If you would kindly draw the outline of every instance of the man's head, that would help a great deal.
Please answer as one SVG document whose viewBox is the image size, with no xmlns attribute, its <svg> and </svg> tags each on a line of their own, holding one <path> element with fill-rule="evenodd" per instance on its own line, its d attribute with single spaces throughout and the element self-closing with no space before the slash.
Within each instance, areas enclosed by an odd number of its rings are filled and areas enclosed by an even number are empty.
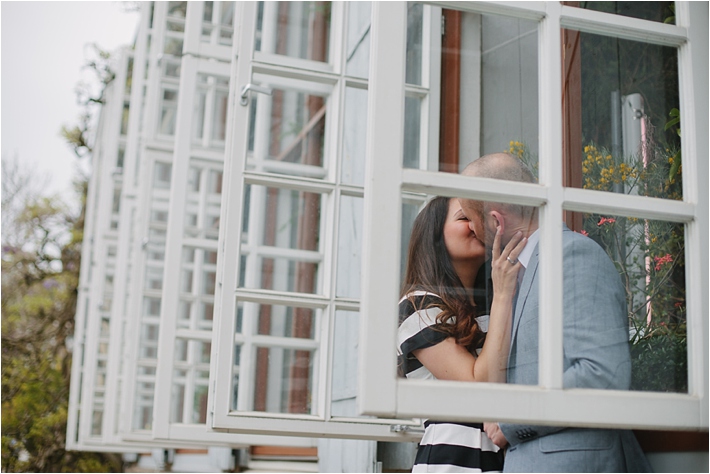
<svg viewBox="0 0 710 474">
<path fill-rule="evenodd" d="M 537 219 L 536 208 L 527 206 L 494 202 L 486 202 L 460 198 L 460 202 L 463 212 L 469 220 L 471 229 L 479 239 L 484 241 L 487 249 L 490 253 L 497 228 L 500 227 L 503 245 L 507 244 L 510 239 L 519 229 L 525 236 L 529 236 L 537 227 Z M 529 183 L 536 182 L 535 177 L 520 159 L 506 153 L 495 153 L 483 156 L 469 164 L 463 171 L 462 175 Z"/>
</svg>

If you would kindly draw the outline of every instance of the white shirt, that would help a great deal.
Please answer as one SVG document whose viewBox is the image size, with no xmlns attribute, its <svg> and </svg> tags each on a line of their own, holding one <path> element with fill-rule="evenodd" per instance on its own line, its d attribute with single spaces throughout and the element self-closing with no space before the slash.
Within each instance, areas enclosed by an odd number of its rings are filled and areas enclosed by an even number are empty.
<svg viewBox="0 0 710 474">
<path fill-rule="evenodd" d="M 523 279 L 526 270 L 529 264 L 533 252 L 539 241 L 539 229 L 536 229 L 528 238 L 527 243 L 518 257 L 518 259 L 522 265 L 517 277 L 518 279 L 518 285 L 520 285 Z"/>
</svg>

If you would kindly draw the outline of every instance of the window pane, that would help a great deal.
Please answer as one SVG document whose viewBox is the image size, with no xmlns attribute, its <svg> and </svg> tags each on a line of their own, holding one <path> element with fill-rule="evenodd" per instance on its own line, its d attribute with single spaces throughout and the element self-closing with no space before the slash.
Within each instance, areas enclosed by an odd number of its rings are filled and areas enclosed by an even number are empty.
<svg viewBox="0 0 710 474">
<path fill-rule="evenodd" d="M 343 145 L 341 167 L 341 178 L 343 182 L 348 184 L 363 185 L 364 183 L 366 144 L 367 104 L 368 98 L 366 90 L 348 87 L 345 92 L 343 136 Z"/>
<path fill-rule="evenodd" d="M 480 151 L 481 155 L 503 151 L 507 149 L 511 140 L 524 142 L 532 154 L 537 154 L 538 144 L 538 86 L 537 23 L 532 21 L 512 19 L 482 14 L 480 18 L 481 38 L 481 116 Z M 461 149 L 461 164 L 465 165 L 474 158 L 468 158 L 466 149 Z M 462 137 L 466 135 L 466 130 L 461 128 Z M 461 84 L 466 83 L 462 76 Z"/>
<path fill-rule="evenodd" d="M 263 304 L 250 310 L 256 311 L 257 321 L 257 327 L 256 334 L 263 335 L 281 337 L 288 337 L 312 339 L 315 337 L 316 321 L 316 310 L 306 308 L 302 308 L 278 305 L 272 305 Z"/>
<path fill-rule="evenodd" d="M 315 393 L 313 385 L 312 371 L 315 354 L 313 350 L 301 350 L 273 347 L 258 347 L 254 349 L 256 351 L 253 410 L 276 413 L 310 414 L 313 407 Z"/>
<path fill-rule="evenodd" d="M 251 288 L 278 289 L 306 293 L 317 293 L 317 277 L 322 256 L 319 252 L 320 236 L 321 194 L 253 185 L 246 192 L 251 195 L 244 198 L 251 208 L 245 234 L 247 243 L 242 245 L 242 254 L 246 256 L 244 279 L 239 285 Z"/>
<path fill-rule="evenodd" d="M 364 78 L 368 78 L 369 66 L 371 12 L 372 7 L 371 2 L 366 2 L 348 2 L 348 28 L 346 58 L 346 75 Z"/>
<path fill-rule="evenodd" d="M 457 172 L 480 156 L 509 150 L 513 143 L 523 143 L 529 155 L 537 157 L 538 147 L 538 22 L 485 14 L 444 10 L 446 23 L 443 41 L 432 43 L 430 55 L 441 57 L 441 71 L 438 95 L 438 136 L 433 141 L 438 144 L 438 155 L 432 152 L 432 137 L 426 138 L 433 128 L 427 125 L 429 116 L 435 112 L 433 101 L 418 97 L 412 92 L 405 97 L 405 120 L 404 167 Z"/>
<path fill-rule="evenodd" d="M 678 85 L 677 52 L 675 48 L 647 44 L 567 30 L 563 30 L 564 46 L 581 60 L 565 64 L 570 79 L 565 85 L 565 126 L 564 147 L 569 170 L 566 177 L 568 186 L 612 192 L 682 200 L 682 172 L 680 146 L 679 99 Z M 524 144 L 515 151 L 525 150 Z"/>
<path fill-rule="evenodd" d="M 653 21 L 666 23 L 675 24 L 675 9 L 674 2 L 659 1 L 643 2 L 630 2 L 594 1 L 588 2 L 563 2 L 572 6 L 630 17 Z"/>
<path fill-rule="evenodd" d="M 533 277 L 537 274 L 537 241 L 531 242 L 528 258 L 519 257 L 530 268 L 509 275 L 507 293 L 502 293 L 512 306 L 516 306 L 515 287 L 520 291 L 515 319 L 512 312 L 496 312 L 496 324 L 489 324 L 492 304 L 491 255 L 496 229 L 492 219 L 481 220 L 478 213 L 500 212 L 500 218 L 510 230 L 503 234 L 503 243 L 513 241 L 517 228 L 536 229 L 537 208 L 495 203 L 468 203 L 464 211 L 458 198 L 427 196 L 409 194 L 402 197 L 403 220 L 401 237 L 403 244 L 401 292 L 399 297 L 398 364 L 401 376 L 414 379 L 435 379 L 435 375 L 455 371 L 444 363 L 425 365 L 414 355 L 414 351 L 434 346 L 451 337 L 473 354 L 481 351 L 490 327 L 496 332 L 491 341 L 507 341 L 502 345 L 489 345 L 488 354 L 495 360 L 505 360 L 510 350 L 508 383 L 537 384 L 537 326 L 538 289 Z M 490 372 L 484 381 L 506 383 L 505 368 Z M 460 373 L 453 380 L 473 380 L 473 374 Z M 512 342 L 508 343 L 512 328 Z"/>
<path fill-rule="evenodd" d="M 340 219 L 338 233 L 336 297 L 360 298 L 360 285 L 362 245 L 363 213 L 363 199 L 358 197 L 342 196 L 340 204 Z"/>
<path fill-rule="evenodd" d="M 163 90 L 161 109 L 161 114 L 158 132 L 162 134 L 174 136 L 176 123 L 177 103 L 177 98 L 178 94 L 177 90 L 167 89 L 167 88 Z"/>
<path fill-rule="evenodd" d="M 423 20 L 423 5 L 419 3 L 408 2 L 407 7 L 407 47 L 405 82 L 411 84 L 418 85 L 422 85 L 422 74 L 423 60 L 422 56 L 423 40 L 423 31 L 424 27 Z"/>
<path fill-rule="evenodd" d="M 328 61 L 331 7 L 330 2 L 260 2 L 259 9 L 260 13 L 257 22 L 257 33 L 256 50 L 268 53 L 273 53 L 298 58 L 324 62 Z"/>
<path fill-rule="evenodd" d="M 422 119 L 421 114 L 422 108 L 420 99 L 415 97 L 405 96 L 404 150 L 403 155 L 404 160 L 403 167 L 408 168 L 420 168 L 422 162 L 427 163 L 426 157 L 421 157 L 421 125 Z"/>
<path fill-rule="evenodd" d="M 221 196 L 214 184 L 216 173 L 221 173 L 221 164 L 208 164 L 195 159 L 191 159 L 191 165 L 188 172 L 187 195 L 185 210 L 185 220 L 184 237 L 189 238 L 195 238 L 217 240 L 219 231 L 219 224 L 221 200 Z"/>
<path fill-rule="evenodd" d="M 587 213 L 584 217 L 584 233 L 599 244 L 609 256 L 619 274 L 625 302 L 624 315 L 628 317 L 631 358 L 631 390 L 637 390 L 688 393 L 687 365 L 687 337 L 685 303 L 685 251 L 684 226 L 678 223 Z M 588 304 L 598 306 L 601 302 L 594 298 Z"/>
<path fill-rule="evenodd" d="M 336 311 L 334 326 L 332 394 L 331 403 L 331 413 L 333 417 L 341 416 L 354 417 L 359 416 L 356 402 L 358 378 L 358 357 L 359 313 L 346 311 Z"/>
<path fill-rule="evenodd" d="M 250 125 L 250 131 L 257 139 L 251 148 L 253 161 L 250 165 L 265 166 L 268 170 L 289 174 L 300 174 L 320 177 L 319 170 L 307 170 L 293 164 L 320 167 L 324 165 L 323 152 L 326 112 L 326 102 L 324 97 L 308 94 L 294 90 L 273 87 L 271 96 L 259 94 L 252 94 L 252 105 L 256 113 Z"/>
<path fill-rule="evenodd" d="M 207 341 L 182 339 L 178 338 L 175 345 L 175 369 L 173 373 L 173 383 L 171 407 L 171 422 L 206 423 L 206 399 L 209 374 L 209 367 L 211 342 Z"/>
</svg>

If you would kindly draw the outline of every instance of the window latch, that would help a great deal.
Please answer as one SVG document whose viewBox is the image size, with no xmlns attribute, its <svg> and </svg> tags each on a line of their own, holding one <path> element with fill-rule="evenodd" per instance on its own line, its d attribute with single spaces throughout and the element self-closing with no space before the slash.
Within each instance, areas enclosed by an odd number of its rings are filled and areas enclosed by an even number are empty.
<svg viewBox="0 0 710 474">
<path fill-rule="evenodd" d="M 420 426 L 416 426 L 401 424 L 390 425 L 390 432 L 401 433 L 424 433 L 424 429 Z"/>
<path fill-rule="evenodd" d="M 248 103 L 248 95 L 249 91 L 252 91 L 265 94 L 270 95 L 272 94 L 272 90 L 267 87 L 258 86 L 252 83 L 248 83 L 241 88 L 240 100 L 240 104 L 245 107 Z"/>
</svg>

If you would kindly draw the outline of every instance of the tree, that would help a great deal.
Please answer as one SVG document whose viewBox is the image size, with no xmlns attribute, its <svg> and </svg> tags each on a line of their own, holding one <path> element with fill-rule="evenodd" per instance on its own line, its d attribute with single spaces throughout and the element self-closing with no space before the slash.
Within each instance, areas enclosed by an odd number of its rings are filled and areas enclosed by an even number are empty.
<svg viewBox="0 0 710 474">
<path fill-rule="evenodd" d="M 2 158 L 2 335 L 2 472 L 118 472 L 123 468 L 120 456 L 113 454 L 65 451 L 65 445 L 71 360 L 68 344 L 73 335 L 82 244 L 87 183 L 86 177 L 80 177 L 75 183 L 75 189 L 81 204 L 79 212 L 73 210 L 57 196 L 42 195 L 43 180 L 31 170 L 21 166 L 17 158 L 11 159 Z M 83 94 L 87 89 L 79 86 L 78 98 L 85 107 L 78 127 L 62 127 L 62 133 L 79 158 L 91 153 L 88 136 L 91 132 L 92 117 L 97 111 L 94 105 L 102 102 L 104 88 L 114 77 L 109 65 L 109 55 L 94 46 L 99 58 L 89 60 L 87 65 L 98 73 L 101 90 L 98 95 Z"/>
</svg>

